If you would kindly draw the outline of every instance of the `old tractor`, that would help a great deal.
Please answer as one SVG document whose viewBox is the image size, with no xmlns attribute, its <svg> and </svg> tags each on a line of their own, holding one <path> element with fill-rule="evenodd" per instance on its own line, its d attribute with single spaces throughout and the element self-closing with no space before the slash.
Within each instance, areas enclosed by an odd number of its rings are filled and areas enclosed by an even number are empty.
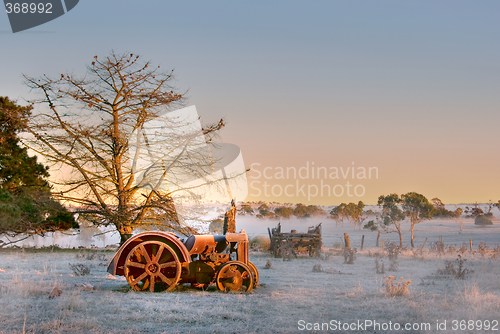
<svg viewBox="0 0 500 334">
<path fill-rule="evenodd" d="M 119 249 L 108 266 L 108 272 L 113 275 L 125 276 L 129 284 L 134 290 L 156 292 L 173 290 L 178 284 L 191 283 L 193 287 L 205 288 L 214 282 L 219 290 L 230 292 L 249 292 L 258 282 L 258 271 L 254 264 L 248 260 L 248 236 L 242 229 L 241 233 L 227 233 L 223 235 L 192 235 L 183 240 L 173 233 L 160 231 L 144 232 L 136 235 L 127 240 Z"/>
<path fill-rule="evenodd" d="M 281 225 L 280 222 L 276 228 L 268 229 L 270 240 L 270 249 L 275 257 L 281 257 L 290 259 L 291 255 L 295 256 L 302 250 L 307 250 L 310 257 L 320 257 L 322 244 L 321 227 L 321 223 L 316 226 L 309 227 L 307 233 L 299 233 L 295 230 L 291 230 L 288 234 L 281 231 Z"/>
</svg>

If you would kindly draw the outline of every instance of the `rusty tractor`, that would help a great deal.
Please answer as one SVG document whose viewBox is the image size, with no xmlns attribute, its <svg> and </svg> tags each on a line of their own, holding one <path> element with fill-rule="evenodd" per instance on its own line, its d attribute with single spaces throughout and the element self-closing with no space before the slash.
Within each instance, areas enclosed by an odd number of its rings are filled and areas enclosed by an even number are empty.
<svg viewBox="0 0 500 334">
<path fill-rule="evenodd" d="M 268 229 L 271 244 L 270 245 L 270 250 L 275 257 L 283 257 L 283 259 L 290 259 L 292 255 L 296 257 L 298 252 L 306 249 L 310 257 L 319 257 L 321 253 L 322 242 L 321 229 L 321 223 L 316 226 L 309 227 L 307 233 L 299 233 L 295 230 L 293 230 L 289 233 L 283 233 L 281 230 L 281 224 L 279 223 L 277 227 L 272 229 Z"/>
<path fill-rule="evenodd" d="M 215 284 L 219 290 L 229 292 L 249 292 L 257 285 L 259 277 L 257 269 L 253 263 L 248 260 L 248 236 L 242 229 L 241 233 L 227 233 L 223 235 L 192 235 L 183 241 L 173 233 L 160 231 L 145 232 L 135 235 L 122 244 L 108 266 L 108 272 L 113 275 L 125 276 L 131 288 L 137 291 L 148 291 L 153 292 L 170 291 L 180 284 L 189 283 L 196 288 L 206 288 L 211 284 Z"/>
</svg>

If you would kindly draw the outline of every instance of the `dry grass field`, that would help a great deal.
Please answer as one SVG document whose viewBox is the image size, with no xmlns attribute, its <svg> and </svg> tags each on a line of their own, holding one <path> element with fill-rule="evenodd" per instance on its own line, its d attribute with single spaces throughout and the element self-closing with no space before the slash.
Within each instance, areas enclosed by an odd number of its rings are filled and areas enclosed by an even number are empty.
<svg viewBox="0 0 500 334">
<path fill-rule="evenodd" d="M 479 325 L 484 333 L 495 332 L 495 321 L 500 320 L 500 260 L 493 251 L 498 234 L 498 227 L 481 228 L 465 222 L 462 233 L 458 233 L 455 224 L 432 221 L 419 225 L 419 240 L 428 234 L 429 240 L 422 251 L 402 250 L 394 264 L 389 260 L 387 252 L 375 246 L 376 233 L 345 227 L 325 227 L 325 247 L 333 253 L 320 259 L 300 257 L 288 262 L 273 258 L 267 252 L 251 251 L 250 258 L 259 269 L 261 286 L 247 294 L 226 294 L 211 288 L 203 292 L 184 285 L 170 293 L 142 293 L 131 291 L 123 278 L 110 276 L 106 271 L 107 263 L 113 255 L 113 251 L 93 250 L 25 249 L 0 249 L 0 333 L 301 333 L 351 333 L 476 333 Z M 334 251 L 333 246 L 344 231 L 349 232 L 354 247 L 359 248 L 360 235 L 365 235 L 365 249 L 358 250 L 353 264 L 345 264 L 340 250 Z M 461 255 L 465 261 L 460 271 L 457 259 L 462 242 L 461 237 L 465 240 L 474 239 L 474 252 L 462 248 Z M 69 264 L 83 264 L 91 269 L 90 274 L 77 277 Z M 439 234 L 446 241 L 443 254 L 435 247 Z M 378 323 L 380 328 L 357 326 L 358 322 L 370 321 Z M 63 291 L 59 297 L 49 299 L 48 295 L 55 286 Z M 465 320 L 465 327 L 453 329 L 453 320 Z M 255 222 L 255 230 L 263 231 L 259 224 L 272 226 L 275 222 Z M 398 291 L 397 283 L 409 281 L 406 291 Z M 478 245 L 482 240 L 490 251 L 478 252 Z M 386 283 L 389 276 L 395 276 L 392 290 Z M 446 321 L 446 330 L 437 330 L 437 320 L 441 325 Z M 273 263 L 270 269 L 263 269 L 268 259 Z M 389 326 L 401 326 L 401 331 L 389 330 Z M 297 222 L 283 223 L 285 230 Z M 357 327 L 348 331 L 343 323 Z M 404 325 L 409 323 L 412 328 L 405 330 Z M 485 331 L 488 321 L 490 329 Z"/>
</svg>

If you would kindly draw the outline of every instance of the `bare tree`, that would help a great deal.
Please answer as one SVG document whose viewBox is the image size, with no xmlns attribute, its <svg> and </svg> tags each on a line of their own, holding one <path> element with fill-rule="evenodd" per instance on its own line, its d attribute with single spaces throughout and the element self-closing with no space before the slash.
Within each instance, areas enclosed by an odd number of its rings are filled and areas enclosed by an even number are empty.
<svg viewBox="0 0 500 334">
<path fill-rule="evenodd" d="M 213 170 L 213 163 L 202 147 L 210 143 L 224 125 L 224 121 L 197 129 L 189 124 L 192 120 L 182 119 L 179 115 L 170 117 L 170 111 L 184 103 L 184 95 L 171 85 L 173 73 L 164 71 L 135 54 L 111 54 L 103 59 L 96 56 L 82 77 L 66 73 L 55 79 L 44 76 L 40 78 L 25 77 L 28 86 L 41 94 L 42 98 L 34 102 L 33 116 L 27 126 L 30 135 L 25 141 L 27 146 L 43 156 L 45 160 L 59 167 L 59 178 L 55 184 L 57 191 L 54 195 L 57 199 L 75 206 L 82 217 L 99 226 L 113 225 L 120 234 L 122 243 L 130 236 L 134 228 L 168 228 L 187 234 L 196 232 L 180 220 L 172 200 L 173 193 L 192 178 L 201 178 Z"/>
</svg>

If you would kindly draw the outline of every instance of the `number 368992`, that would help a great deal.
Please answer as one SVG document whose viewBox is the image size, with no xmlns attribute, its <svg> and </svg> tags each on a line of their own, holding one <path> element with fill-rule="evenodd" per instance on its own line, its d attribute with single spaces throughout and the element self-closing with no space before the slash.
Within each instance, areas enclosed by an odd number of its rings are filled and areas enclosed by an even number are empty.
<svg viewBox="0 0 500 334">
<path fill-rule="evenodd" d="M 18 14 L 20 13 L 25 14 L 31 13 L 32 14 L 36 13 L 43 14 L 41 13 L 48 14 L 52 14 L 52 3 L 45 3 L 47 4 L 41 3 L 5 3 L 7 14 L 13 13 Z"/>
</svg>

